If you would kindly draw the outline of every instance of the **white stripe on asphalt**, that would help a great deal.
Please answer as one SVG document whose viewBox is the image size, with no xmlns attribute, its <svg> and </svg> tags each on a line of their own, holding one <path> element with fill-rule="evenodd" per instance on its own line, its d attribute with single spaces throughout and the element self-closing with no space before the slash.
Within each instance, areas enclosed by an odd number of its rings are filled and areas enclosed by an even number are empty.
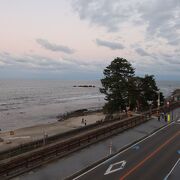
<svg viewBox="0 0 180 180">
<path fill-rule="evenodd" d="M 180 160 L 180 157 L 178 160 L 170 171 L 166 176 L 164 179 L 165 180 L 167 180 L 170 175 L 173 171 Z"/>
<path fill-rule="evenodd" d="M 143 139 L 129 147 L 115 155 L 99 164 L 96 166 L 81 174 L 73 179 L 74 180 L 76 180 L 90 172 L 102 165 L 110 161 L 118 156 L 123 153 L 130 149 L 134 146 L 146 140 L 147 139 L 148 139 L 153 136 L 157 133 L 166 128 L 172 125 L 173 124 L 175 123 L 173 122 L 164 127 L 153 133 L 147 137 Z M 128 144 L 122 147 L 122 149 L 126 147 L 131 144 L 133 144 L 131 143 L 129 144 Z"/>
</svg>

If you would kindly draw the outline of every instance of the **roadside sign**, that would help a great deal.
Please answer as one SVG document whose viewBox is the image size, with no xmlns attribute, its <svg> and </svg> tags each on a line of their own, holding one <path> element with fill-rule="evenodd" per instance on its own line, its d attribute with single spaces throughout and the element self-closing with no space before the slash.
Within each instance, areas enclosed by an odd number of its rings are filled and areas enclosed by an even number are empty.
<svg viewBox="0 0 180 180">
<path fill-rule="evenodd" d="M 168 123 L 170 123 L 170 114 L 168 114 Z"/>
</svg>

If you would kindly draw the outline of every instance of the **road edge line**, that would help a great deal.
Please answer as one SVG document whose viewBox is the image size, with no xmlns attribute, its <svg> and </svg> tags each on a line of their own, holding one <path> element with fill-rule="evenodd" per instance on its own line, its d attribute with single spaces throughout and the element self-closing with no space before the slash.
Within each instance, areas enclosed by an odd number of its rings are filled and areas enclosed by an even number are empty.
<svg viewBox="0 0 180 180">
<path fill-rule="evenodd" d="M 163 180 L 168 180 L 168 178 L 171 174 L 175 168 L 178 163 L 179 163 L 180 159 L 180 158 L 179 158 L 170 171 L 165 177 Z"/>
<path fill-rule="evenodd" d="M 142 142 L 151 137 L 162 130 L 172 125 L 173 123 L 174 125 L 174 121 L 168 124 L 166 124 L 162 126 L 161 127 L 154 130 L 141 138 L 138 139 L 124 146 L 119 150 L 115 153 L 100 160 L 99 160 L 91 165 L 86 167 L 85 168 L 81 170 L 76 172 L 68 177 L 65 177 L 64 180 L 73 180 L 71 179 L 76 180 L 80 178 L 80 177 L 88 173 L 89 172 L 90 172 L 98 167 L 114 158 L 126 151 L 132 147 Z"/>
</svg>

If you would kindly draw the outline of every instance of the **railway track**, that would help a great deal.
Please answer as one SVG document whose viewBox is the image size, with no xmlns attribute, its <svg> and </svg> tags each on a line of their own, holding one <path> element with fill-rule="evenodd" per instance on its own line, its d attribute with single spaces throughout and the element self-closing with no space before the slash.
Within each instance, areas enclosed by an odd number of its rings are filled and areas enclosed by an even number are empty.
<svg viewBox="0 0 180 180">
<path fill-rule="evenodd" d="M 0 161 L 0 179 L 8 179 L 31 170 L 48 162 L 59 158 L 67 155 L 71 153 L 87 146 L 91 144 L 99 141 L 106 138 L 124 131 L 128 129 L 136 126 L 149 120 L 150 120 L 150 115 L 155 114 L 157 113 L 157 109 L 152 109 L 154 110 L 148 111 L 140 115 L 135 117 L 131 117 L 123 120 L 113 122 L 109 124 L 103 125 L 105 126 L 100 126 L 94 129 L 87 132 L 84 132 L 78 135 L 76 135 L 65 140 L 63 140 L 51 143 L 33 150 L 29 152 L 26 152 L 17 156 L 5 159 Z M 180 103 L 179 102 L 171 105 L 171 107 L 165 108 L 165 107 L 160 109 L 160 110 L 167 111 L 180 107 Z"/>
</svg>

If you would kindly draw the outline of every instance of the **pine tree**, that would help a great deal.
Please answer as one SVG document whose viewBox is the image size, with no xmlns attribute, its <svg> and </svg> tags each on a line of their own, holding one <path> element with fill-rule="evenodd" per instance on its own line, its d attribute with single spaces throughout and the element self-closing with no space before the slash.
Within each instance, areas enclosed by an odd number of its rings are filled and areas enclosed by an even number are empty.
<svg viewBox="0 0 180 180">
<path fill-rule="evenodd" d="M 100 91 L 106 95 L 105 99 L 107 102 L 104 107 L 104 112 L 107 113 L 112 113 L 121 110 L 126 109 L 126 106 L 129 106 L 129 91 L 128 93 L 129 84 L 134 75 L 134 69 L 132 66 L 126 59 L 120 58 L 117 57 L 117 58 L 112 61 L 110 65 L 105 68 L 103 73 L 104 73 L 105 78 L 101 80 L 101 81 L 103 88 L 100 89 Z"/>
</svg>

